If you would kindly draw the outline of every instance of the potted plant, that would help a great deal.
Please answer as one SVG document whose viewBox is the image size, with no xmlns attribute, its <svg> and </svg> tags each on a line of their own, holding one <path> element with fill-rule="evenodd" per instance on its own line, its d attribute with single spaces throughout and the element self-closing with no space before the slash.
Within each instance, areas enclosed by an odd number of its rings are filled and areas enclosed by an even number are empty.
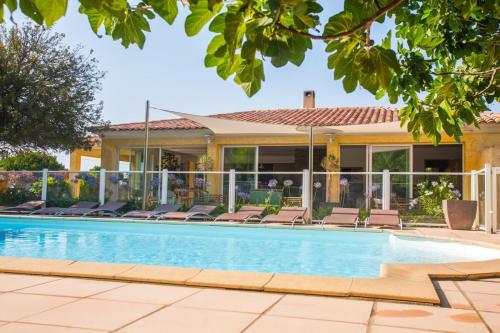
<svg viewBox="0 0 500 333">
<path fill-rule="evenodd" d="M 417 185 L 419 196 L 418 200 L 426 214 L 431 216 L 440 217 L 444 217 L 449 228 L 456 230 L 471 230 L 475 219 L 477 208 L 477 202 L 468 200 L 460 200 L 461 194 L 459 190 L 455 188 L 453 183 L 446 177 L 441 177 L 437 180 L 432 181 L 427 179 Z"/>
</svg>

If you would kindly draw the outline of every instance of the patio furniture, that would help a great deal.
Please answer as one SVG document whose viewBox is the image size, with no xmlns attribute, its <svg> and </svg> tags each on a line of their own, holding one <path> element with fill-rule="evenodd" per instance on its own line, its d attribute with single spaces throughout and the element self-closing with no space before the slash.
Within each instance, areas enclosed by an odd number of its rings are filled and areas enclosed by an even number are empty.
<svg viewBox="0 0 500 333">
<path fill-rule="evenodd" d="M 301 207 L 302 205 L 302 197 L 284 197 L 283 199 L 283 203 L 285 206 L 294 207 Z"/>
<path fill-rule="evenodd" d="M 306 222 L 305 218 L 307 210 L 307 208 L 299 207 L 284 207 L 276 214 L 271 214 L 266 216 L 261 220 L 259 224 L 264 223 L 291 223 L 293 227 L 293 225 L 298 221 L 305 223 Z"/>
<path fill-rule="evenodd" d="M 44 207 L 45 207 L 46 202 L 42 200 L 33 200 L 35 201 L 30 201 L 11 207 L 7 207 L 0 210 L 0 213 L 28 213 Z"/>
<path fill-rule="evenodd" d="M 365 221 L 365 226 L 382 226 L 397 227 L 402 230 L 403 228 L 402 221 L 398 210 L 393 210 L 371 209 L 369 217 Z"/>
<path fill-rule="evenodd" d="M 261 206 L 242 206 L 237 212 L 233 213 L 224 213 L 216 217 L 214 221 L 234 221 L 246 223 L 250 220 L 260 220 L 261 216 L 265 209 L 265 207 Z"/>
<path fill-rule="evenodd" d="M 39 209 L 34 211 L 29 214 L 32 215 L 56 215 L 68 209 L 79 208 L 94 208 L 98 207 L 99 204 L 97 202 L 81 201 L 80 201 L 66 208 L 58 207 L 48 207 Z"/>
<path fill-rule="evenodd" d="M 195 205 L 186 212 L 172 212 L 161 214 L 157 216 L 157 220 L 165 219 L 168 220 L 178 220 L 187 221 L 192 219 L 207 220 L 212 220 L 215 218 L 210 215 L 211 211 L 212 213 L 218 206 L 206 205 Z"/>
<path fill-rule="evenodd" d="M 321 223 L 323 227 L 327 224 L 354 226 L 356 229 L 359 222 L 359 209 L 355 208 L 341 208 L 337 207 L 332 209 L 331 215 L 325 216 Z"/>
<path fill-rule="evenodd" d="M 134 210 L 126 213 L 121 216 L 121 217 L 128 218 L 141 218 L 148 219 L 153 217 L 157 217 L 158 215 L 167 213 L 171 212 L 175 212 L 179 210 L 182 206 L 183 205 L 177 204 L 162 204 L 152 210 Z"/>
<path fill-rule="evenodd" d="M 124 202 L 108 202 L 96 208 L 70 208 L 63 211 L 56 216 L 90 216 L 94 215 L 115 216 L 121 215 L 117 211 L 125 206 L 127 204 Z"/>
</svg>

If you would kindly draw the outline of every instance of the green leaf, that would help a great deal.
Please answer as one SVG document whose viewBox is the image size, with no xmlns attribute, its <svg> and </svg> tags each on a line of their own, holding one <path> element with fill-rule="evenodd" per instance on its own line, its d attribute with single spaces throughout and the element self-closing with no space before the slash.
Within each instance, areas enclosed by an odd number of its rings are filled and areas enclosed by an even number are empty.
<svg viewBox="0 0 500 333">
<path fill-rule="evenodd" d="M 261 82 L 265 80 L 264 75 L 263 64 L 260 59 L 255 58 L 252 60 L 244 60 L 237 75 L 236 76 L 234 81 L 242 87 L 246 94 L 250 97 L 259 91 L 261 87 Z"/>
<path fill-rule="evenodd" d="M 65 15 L 67 8 L 67 0 L 34 0 L 34 4 L 37 8 L 39 12 L 44 19 L 46 23 L 49 27 L 55 23 L 58 19 Z"/>
<path fill-rule="evenodd" d="M 225 18 L 225 22 L 224 37 L 228 46 L 228 53 L 231 58 L 235 54 L 236 49 L 240 47 L 244 32 L 245 27 L 243 23 L 243 15 L 242 11 L 237 13 L 227 13 Z"/>
<path fill-rule="evenodd" d="M 177 0 L 148 0 L 144 2 L 149 4 L 157 14 L 169 24 L 172 25 L 174 21 L 178 14 L 178 9 Z"/>
<path fill-rule="evenodd" d="M 326 25 L 324 30 L 323 35 L 333 35 L 347 31 L 352 27 L 352 14 L 349 12 L 342 12 L 331 17 Z"/>
<path fill-rule="evenodd" d="M 218 3 L 213 6 L 213 10 L 209 10 L 207 0 L 199 0 L 197 4 L 191 4 L 190 6 L 191 14 L 187 16 L 185 23 L 185 31 L 188 36 L 194 36 L 209 22 L 212 17 L 220 11 L 222 7 L 222 3 Z"/>
<path fill-rule="evenodd" d="M 22 12 L 23 13 L 32 19 L 37 23 L 41 25 L 43 22 L 43 17 L 34 3 L 30 0 L 20 0 L 19 5 Z"/>
<path fill-rule="evenodd" d="M 105 16 L 101 14 L 101 12 L 94 9 L 87 9 L 82 6 L 80 6 L 80 12 L 86 15 L 87 15 L 88 20 L 91 27 L 91 28 L 95 34 L 98 34 L 98 31 L 105 19 Z"/>
</svg>

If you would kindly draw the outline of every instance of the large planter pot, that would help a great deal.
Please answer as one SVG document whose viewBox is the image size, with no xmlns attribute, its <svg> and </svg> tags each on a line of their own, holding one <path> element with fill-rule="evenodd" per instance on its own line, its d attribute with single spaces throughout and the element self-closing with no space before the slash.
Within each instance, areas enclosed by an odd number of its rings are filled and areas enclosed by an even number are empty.
<svg viewBox="0 0 500 333">
<path fill-rule="evenodd" d="M 449 228 L 455 230 L 471 230 L 476 216 L 477 208 L 477 201 L 467 200 L 443 200 L 443 210 L 446 222 Z"/>
</svg>

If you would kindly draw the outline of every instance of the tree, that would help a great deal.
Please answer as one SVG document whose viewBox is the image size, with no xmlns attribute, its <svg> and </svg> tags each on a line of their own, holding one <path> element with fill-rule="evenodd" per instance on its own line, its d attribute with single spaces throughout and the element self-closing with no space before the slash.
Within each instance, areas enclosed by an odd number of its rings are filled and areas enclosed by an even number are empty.
<svg viewBox="0 0 500 333">
<path fill-rule="evenodd" d="M 344 9 L 337 13 L 323 13 L 323 8 L 317 0 L 238 0 L 227 2 L 220 0 L 181 0 L 190 12 L 185 21 L 185 31 L 188 36 L 196 35 L 206 24 L 215 35 L 207 48 L 206 67 L 215 67 L 218 75 L 224 79 L 232 78 L 250 97 L 259 90 L 264 79 L 264 60 L 269 60 L 274 67 L 281 67 L 289 63 L 300 66 L 314 40 L 324 41 L 329 55 L 327 67 L 333 71 L 334 79 L 342 80 L 345 92 L 353 92 L 359 85 L 379 98 L 387 95 L 392 104 L 401 99 L 406 105 L 400 112 L 402 120 L 417 140 L 423 134 L 439 143 L 442 131 L 459 141 L 464 125 L 478 125 L 476 117 L 500 96 L 498 80 L 500 70 L 498 50 L 500 41 L 499 21 L 500 9 L 495 0 L 344 0 Z M 145 42 L 145 33 L 150 31 L 149 21 L 159 16 L 169 24 L 173 23 L 180 9 L 177 0 L 144 0 L 135 5 L 126 0 L 80 0 L 80 12 L 87 15 L 90 26 L 97 35 L 103 33 L 122 43 L 126 47 L 136 43 L 141 49 Z M 39 24 L 51 25 L 66 13 L 67 0 L 21 0 L 21 11 Z M 385 38 L 376 41 L 371 32 L 373 25 L 382 25 L 387 31 Z M 17 9 L 18 0 L 0 0 L 12 12 Z"/>
<path fill-rule="evenodd" d="M 42 170 L 46 168 L 52 171 L 57 170 L 65 170 L 65 166 L 58 162 L 55 156 L 46 153 L 40 152 L 26 152 L 24 153 L 19 153 L 15 155 L 0 160 L 0 168 L 8 171 L 13 170 L 38 171 Z"/>
<path fill-rule="evenodd" d="M 28 24 L 21 26 L 15 26 L 8 30 L 4 27 L 0 27 L 0 155 L 4 156 L 13 152 L 35 150 L 70 150 L 80 147 L 91 147 L 89 132 L 93 127 L 106 125 L 101 119 L 102 103 L 95 102 L 95 96 L 100 90 L 103 73 L 98 70 L 95 59 L 81 53 L 81 47 L 71 48 L 63 44 L 64 35 L 55 33 L 44 27 Z"/>
</svg>

